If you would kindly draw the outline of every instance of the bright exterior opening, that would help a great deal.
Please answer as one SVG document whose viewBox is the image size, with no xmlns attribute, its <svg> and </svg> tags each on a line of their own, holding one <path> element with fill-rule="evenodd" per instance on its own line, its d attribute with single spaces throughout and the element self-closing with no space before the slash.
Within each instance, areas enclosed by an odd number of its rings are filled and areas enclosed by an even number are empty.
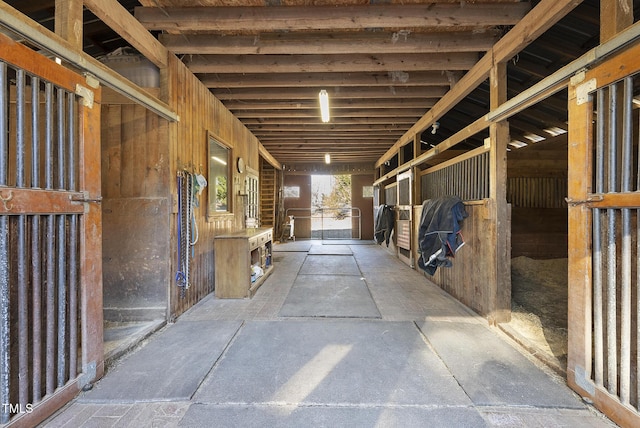
<svg viewBox="0 0 640 428">
<path fill-rule="evenodd" d="M 311 239 L 345 239 L 360 238 L 353 235 L 353 210 L 351 206 L 351 175 L 313 175 L 311 181 L 311 206 L 312 210 L 311 217 Z"/>
</svg>

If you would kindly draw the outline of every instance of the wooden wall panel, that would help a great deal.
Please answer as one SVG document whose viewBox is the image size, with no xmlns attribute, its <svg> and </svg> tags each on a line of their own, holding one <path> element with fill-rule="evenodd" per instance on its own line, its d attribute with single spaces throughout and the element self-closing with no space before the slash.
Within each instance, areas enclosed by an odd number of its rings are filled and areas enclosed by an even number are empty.
<svg viewBox="0 0 640 428">
<path fill-rule="evenodd" d="M 166 127 L 166 122 L 145 108 L 131 103 L 123 104 L 102 104 L 102 138 L 103 252 L 104 314 L 107 321 L 136 321 L 165 318 L 168 310 L 167 288 L 170 276 L 169 225 L 171 205 L 168 190 L 168 136 L 162 132 Z"/>
<path fill-rule="evenodd" d="M 162 76 L 169 90 L 159 95 L 179 114 L 179 121 L 171 123 L 144 108 L 109 92 L 102 108 L 102 158 L 105 246 L 105 308 L 110 315 L 119 320 L 152 318 L 163 312 L 170 319 L 175 318 L 214 290 L 215 264 L 213 240 L 216 235 L 244 227 L 243 199 L 237 196 L 244 182 L 244 175 L 234 170 L 231 182 L 232 214 L 207 218 L 207 191 L 199 195 L 199 207 L 194 209 L 198 236 L 190 266 L 190 287 L 182 297 L 175 280 L 177 264 L 177 172 L 183 170 L 207 176 L 208 165 L 207 131 L 231 147 L 233 160 L 243 157 L 247 166 L 259 171 L 259 142 L 195 77 L 177 58 L 171 57 L 168 69 Z M 148 229 L 148 223 L 154 223 L 153 231 Z M 143 308 L 137 313 L 130 308 Z M 146 231 L 142 235 L 131 231 Z"/>
<path fill-rule="evenodd" d="M 361 222 L 361 238 L 364 240 L 370 240 L 374 239 L 373 199 L 374 198 L 363 198 L 363 188 L 366 186 L 372 186 L 373 182 L 373 174 L 360 175 L 356 174 L 352 175 L 352 206 L 360 208 Z M 353 236 L 357 236 L 357 231 L 358 223 L 355 219 L 353 222 L 353 227 L 355 228 Z"/>
<path fill-rule="evenodd" d="M 177 58 L 173 57 L 169 61 L 169 87 L 168 102 L 176 111 L 180 118 L 179 123 L 168 123 L 170 171 L 170 192 L 173 201 L 176 197 L 177 189 L 175 177 L 178 171 L 185 170 L 207 176 L 208 167 L 207 142 L 207 130 L 231 147 L 234 164 L 238 157 L 243 157 L 247 166 L 259 171 L 258 141 L 242 123 L 233 116 L 196 78 Z M 241 204 L 242 198 L 237 197 L 238 191 L 244 183 L 245 174 L 239 174 L 234 168 L 232 180 L 233 214 L 213 217 L 208 220 L 206 208 L 209 202 L 205 190 L 199 198 L 199 208 L 194 208 L 199 237 L 194 249 L 195 254 L 191 264 L 191 286 L 184 297 L 180 296 L 179 289 L 172 279 L 170 289 L 171 317 L 177 317 L 202 298 L 214 290 L 215 258 L 213 247 L 213 240 L 216 235 L 243 227 L 244 219 L 243 208 Z M 176 211 L 177 205 L 174 201 L 171 219 L 171 255 L 177 252 Z M 177 259 L 172 257 L 172 274 L 175 275 Z"/>
<path fill-rule="evenodd" d="M 433 276 L 425 274 L 426 277 L 439 286 L 445 291 L 478 313 L 483 316 L 489 316 L 491 311 L 494 306 L 487 285 L 491 283 L 491 271 L 489 267 L 493 261 L 489 259 L 487 246 L 494 244 L 488 239 L 490 230 L 488 226 L 490 215 L 490 208 L 486 200 L 480 203 L 466 204 L 465 208 L 469 216 L 462 222 L 461 232 L 465 240 L 465 244 L 452 260 L 453 266 L 448 268 L 444 267 L 439 268 Z M 414 206 L 414 241 L 418 243 L 418 232 L 422 206 Z M 416 244 L 414 251 L 414 257 L 418 257 Z"/>
<path fill-rule="evenodd" d="M 307 239 L 311 238 L 311 227 L 312 229 L 311 219 L 307 218 L 303 218 L 295 219 L 295 217 L 310 217 L 311 213 L 308 209 L 311 207 L 311 175 L 294 175 L 285 173 L 284 178 L 284 187 L 295 186 L 300 187 L 300 198 L 284 198 L 284 202 L 285 216 L 288 209 L 292 209 L 288 214 L 294 216 L 294 233 L 297 239 Z M 295 208 L 302 208 L 301 210 L 292 210 Z M 302 209 L 307 208 L 307 210 Z"/>
<path fill-rule="evenodd" d="M 568 227 L 567 229 L 568 216 L 566 201 L 568 184 L 567 180 L 568 162 L 567 135 L 563 134 L 547 141 L 531 145 L 523 149 L 512 150 L 508 155 L 507 201 L 512 205 L 512 257 L 525 256 L 536 259 L 567 258 Z"/>
</svg>

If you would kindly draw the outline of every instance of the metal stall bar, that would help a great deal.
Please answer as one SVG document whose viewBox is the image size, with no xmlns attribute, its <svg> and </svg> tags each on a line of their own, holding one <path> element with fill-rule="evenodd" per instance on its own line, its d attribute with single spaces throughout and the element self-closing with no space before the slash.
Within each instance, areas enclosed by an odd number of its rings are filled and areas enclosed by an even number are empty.
<svg viewBox="0 0 640 428">
<path fill-rule="evenodd" d="M 624 404 L 630 404 L 631 340 L 631 218 L 631 209 L 623 207 L 622 212 L 621 275 L 620 306 L 621 315 L 620 336 L 620 401 Z M 632 148 L 632 127 L 633 77 L 627 76 L 624 81 L 622 145 L 622 163 L 621 192 L 631 192 L 631 168 L 624 165 L 633 165 Z"/>
<path fill-rule="evenodd" d="M 637 219 L 636 224 L 636 256 L 637 254 L 636 263 L 636 314 L 636 326 L 640 321 L 640 238 L 640 209 L 636 209 L 636 215 Z M 636 330 L 636 369 L 635 373 L 636 385 L 636 409 L 640 411 L 640 326 Z M 636 174 L 637 179 L 636 186 L 636 191 L 640 191 L 640 141 L 635 141 L 638 145 L 638 150 L 637 154 L 638 164 Z M 640 129 L 638 135 L 638 140 L 640 140 Z"/>
<path fill-rule="evenodd" d="M 607 268 L 607 302 L 606 306 L 607 348 L 607 390 L 613 395 L 617 395 L 618 388 L 617 383 L 617 328 L 616 307 L 617 303 L 616 294 L 616 271 L 617 263 L 616 256 L 617 252 L 616 231 L 616 210 L 612 208 L 607 208 L 607 254 L 606 258 Z M 616 143 L 618 136 L 617 122 L 618 104 L 618 85 L 612 83 L 609 87 L 608 122 L 608 142 L 607 153 L 608 159 L 607 182 L 607 192 L 616 192 L 617 186 L 617 148 Z"/>
<path fill-rule="evenodd" d="M 10 312 L 9 307 L 10 303 L 8 246 L 9 242 L 9 225 L 7 216 L 0 216 L 0 403 L 9 403 L 10 397 L 10 356 L 9 352 L 10 344 Z M 0 185 L 4 186 L 7 184 L 8 166 L 8 119 L 7 68 L 6 63 L 0 61 Z M 0 406 L 0 423 L 8 423 L 10 416 L 7 406 Z"/>
<path fill-rule="evenodd" d="M 78 313 L 78 289 L 79 285 L 78 268 L 79 264 L 78 255 L 79 229 L 78 230 L 79 219 L 77 214 L 70 214 L 69 219 L 70 225 L 69 232 L 69 314 L 74 314 Z M 77 158 L 76 154 L 77 150 L 76 120 L 75 95 L 69 92 L 67 95 L 67 105 L 68 109 L 67 116 L 69 134 L 67 138 L 68 144 L 68 190 L 73 191 L 78 191 L 77 174 Z M 76 350 L 78 349 L 78 325 L 76 316 L 70 315 L 69 320 L 69 378 L 73 379 L 78 373 L 78 355 Z"/>
<path fill-rule="evenodd" d="M 42 312 L 42 273 L 40 240 L 41 232 L 39 215 L 33 215 L 31 221 L 31 247 L 32 297 L 32 326 L 34 339 L 32 346 L 32 397 L 33 403 L 38 403 L 42 397 Z M 32 117 L 31 121 L 32 129 L 31 160 L 31 187 L 36 188 L 40 187 L 40 142 L 40 81 L 38 77 L 32 76 L 31 81 L 32 97 Z"/>
<path fill-rule="evenodd" d="M 635 320 L 636 318 L 636 326 L 640 323 L 640 238 L 640 209 L 635 209 L 636 219 L 636 271 L 635 285 L 636 299 L 635 303 L 636 307 Z M 635 392 L 636 400 L 636 410 L 640 410 L 640 327 L 636 327 L 636 347 L 635 352 L 636 357 L 635 364 L 635 371 L 634 376 L 636 380 L 636 388 Z M 638 148 L 637 157 L 638 161 L 638 170 L 636 173 L 637 180 L 636 185 L 636 191 L 640 190 L 640 141 L 636 141 Z M 638 132 L 638 140 L 640 140 L 640 132 Z"/>
<path fill-rule="evenodd" d="M 18 215 L 17 220 L 17 237 L 16 241 L 17 251 L 17 284 L 18 332 L 17 336 L 18 346 L 18 401 L 20 408 L 24 408 L 29 401 L 28 346 L 29 333 L 28 324 L 28 312 L 27 291 L 29 286 L 28 281 L 26 238 L 27 232 L 26 215 Z M 25 70 L 18 69 L 16 75 L 16 187 L 21 188 L 25 187 L 25 166 L 26 148 L 25 135 L 26 81 Z"/>
<path fill-rule="evenodd" d="M 598 208 L 593 208 L 593 290 L 594 368 L 595 383 L 602 387 L 604 383 L 604 346 L 603 342 L 604 318 L 602 268 L 603 259 L 602 254 L 602 231 L 601 218 L 602 210 Z M 605 89 L 600 89 L 597 93 L 597 114 L 595 168 L 595 189 L 597 193 L 603 193 L 605 176 L 604 148 L 606 123 L 605 114 Z"/>
<path fill-rule="evenodd" d="M 51 394 L 55 391 L 55 361 L 56 343 L 55 304 L 56 300 L 55 289 L 56 285 L 54 232 L 55 214 L 48 214 L 46 218 L 45 231 L 45 259 L 46 309 L 46 364 L 45 368 L 46 382 L 46 395 Z M 46 161 L 44 167 L 44 189 L 53 189 L 54 184 L 53 177 L 53 166 L 51 161 L 53 154 L 54 125 L 53 121 L 54 109 L 54 100 L 53 85 L 48 81 L 45 86 L 45 157 Z"/>
<path fill-rule="evenodd" d="M 57 325 L 57 388 L 62 387 L 66 382 L 66 358 L 67 354 L 66 350 L 67 316 L 66 312 L 67 300 L 67 280 L 66 269 L 67 265 L 66 252 L 66 215 L 60 214 L 56 216 L 57 229 L 56 233 L 57 253 L 56 262 L 57 260 Z M 57 157 L 55 160 L 57 164 L 57 185 L 58 189 L 65 189 L 65 173 L 66 134 L 67 130 L 65 120 L 66 112 L 65 105 L 66 91 L 61 88 L 57 88 L 57 107 L 56 111 L 57 129 Z"/>
</svg>

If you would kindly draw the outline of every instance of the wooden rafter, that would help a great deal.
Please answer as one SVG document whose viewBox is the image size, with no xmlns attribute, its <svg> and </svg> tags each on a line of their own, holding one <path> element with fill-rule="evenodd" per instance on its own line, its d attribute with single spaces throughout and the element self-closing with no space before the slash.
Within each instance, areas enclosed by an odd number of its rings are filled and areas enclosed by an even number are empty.
<svg viewBox="0 0 640 428">
<path fill-rule="evenodd" d="M 330 72 L 339 73 L 362 72 L 387 72 L 396 70 L 409 71 L 448 70 L 469 70 L 476 62 L 478 58 L 476 53 L 437 53 L 433 54 L 389 54 L 319 55 L 222 55 L 200 55 L 183 59 L 193 73 L 236 73 L 240 70 L 247 73 L 289 73 Z"/>
<path fill-rule="evenodd" d="M 454 89 L 445 95 L 437 104 L 409 129 L 405 135 L 400 139 L 376 162 L 376 166 L 381 165 L 398 151 L 402 143 L 420 133 L 456 105 L 482 82 L 488 78 L 490 71 L 494 64 L 506 61 L 514 56 L 568 13 L 579 4 L 582 0 L 542 0 L 537 6 L 508 33 L 482 58 L 478 61 L 476 65 L 463 76 Z"/>
<path fill-rule="evenodd" d="M 358 99 L 340 99 L 331 103 L 331 110 L 359 109 L 365 106 L 372 109 L 424 109 L 433 107 L 435 100 L 410 99 L 403 99 L 399 98 L 394 100 L 376 99 L 368 99 L 365 101 Z M 240 110 L 291 110 L 318 109 L 318 103 L 317 98 L 312 100 L 300 100 L 290 101 L 270 100 L 266 101 L 257 99 L 253 100 L 232 101 L 228 101 L 224 104 L 228 109 L 233 111 Z"/>
<path fill-rule="evenodd" d="M 436 3 L 421 5 L 312 6 L 262 7 L 162 7 L 136 7 L 135 16 L 148 30 L 191 31 L 216 31 L 239 32 L 322 30 L 336 30 L 378 28 L 452 28 L 503 25 L 512 25 L 519 21 L 528 11 L 530 7 L 528 2 L 504 4 Z"/>
<path fill-rule="evenodd" d="M 379 54 L 401 53 L 414 54 L 418 53 L 471 52 L 488 51 L 497 40 L 499 33 L 495 30 L 480 31 L 423 33 L 413 33 L 409 31 L 356 33 L 269 33 L 261 35 L 244 35 L 190 34 L 160 34 L 159 41 L 175 54 L 225 54 L 248 55 L 301 54 L 350 54 L 375 52 Z"/>
<path fill-rule="evenodd" d="M 148 59 L 160 68 L 166 67 L 168 50 L 153 37 L 149 32 L 144 29 L 136 19 L 115 0 L 84 0 L 84 5 L 103 21 L 113 29 L 139 51 Z"/>
<path fill-rule="evenodd" d="M 348 73 L 280 73 L 276 74 L 262 73 L 247 73 L 243 70 L 241 74 L 234 73 L 206 74 L 200 76 L 201 83 L 210 88 L 256 88 L 261 87 L 278 88 L 282 87 L 287 88 L 331 85 L 333 87 L 346 86 L 350 87 L 397 86 L 409 87 L 414 86 L 453 86 L 462 76 L 462 72 L 420 71 L 409 72 L 403 71 L 397 71 L 373 73 L 366 73 L 359 71 Z"/>
<path fill-rule="evenodd" d="M 353 99 L 357 100 L 370 99 L 381 99 L 385 98 L 391 100 L 395 99 L 402 100 L 414 98 L 424 99 L 431 98 L 437 99 L 443 96 L 449 88 L 435 86 L 417 87 L 403 87 L 381 86 L 379 87 L 368 87 L 362 88 L 352 87 L 333 89 L 328 89 L 328 93 L 332 100 L 339 99 Z M 212 91 L 218 99 L 225 101 L 232 100 L 317 100 L 319 91 L 325 88 L 319 87 L 306 87 L 304 88 L 283 88 L 277 91 L 270 88 L 222 89 Z"/>
</svg>

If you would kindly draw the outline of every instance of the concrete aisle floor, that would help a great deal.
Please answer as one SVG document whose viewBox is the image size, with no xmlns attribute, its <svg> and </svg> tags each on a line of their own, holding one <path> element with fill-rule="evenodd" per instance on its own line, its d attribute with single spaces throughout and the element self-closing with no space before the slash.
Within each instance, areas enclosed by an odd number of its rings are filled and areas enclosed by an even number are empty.
<svg viewBox="0 0 640 428">
<path fill-rule="evenodd" d="M 124 357 L 91 390 L 81 395 L 43 425 L 50 427 L 484 427 L 605 427 L 614 425 L 582 401 L 548 370 L 523 354 L 503 335 L 487 326 L 486 322 L 377 245 L 324 245 L 320 242 L 307 241 L 276 245 L 274 255 L 275 270 L 251 300 L 207 298 Z"/>
</svg>

